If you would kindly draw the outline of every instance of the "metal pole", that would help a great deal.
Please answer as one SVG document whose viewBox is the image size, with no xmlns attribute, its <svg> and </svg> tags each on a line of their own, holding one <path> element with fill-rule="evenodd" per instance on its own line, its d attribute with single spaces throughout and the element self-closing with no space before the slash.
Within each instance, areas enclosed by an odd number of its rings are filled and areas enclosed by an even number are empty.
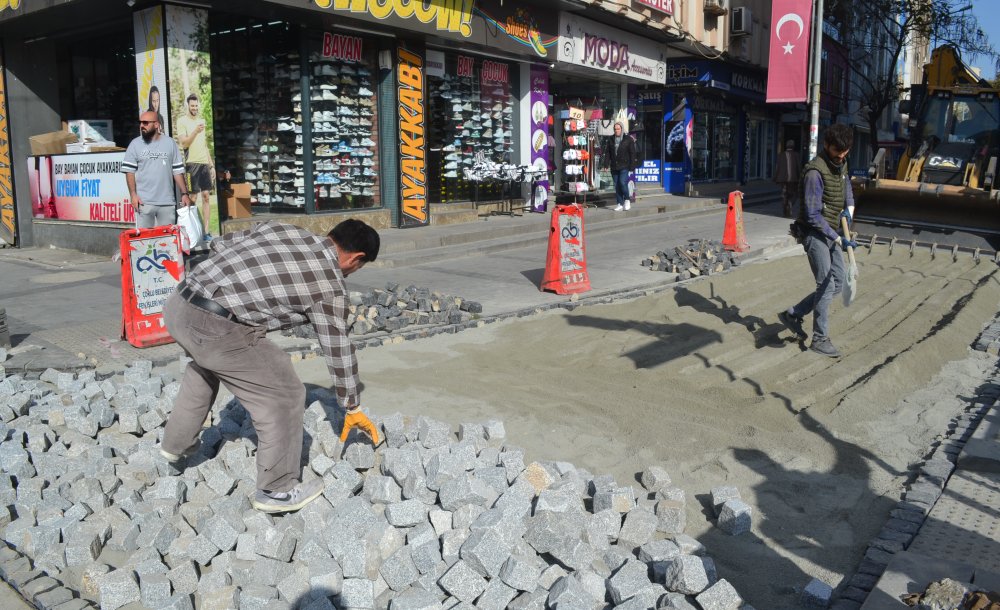
<svg viewBox="0 0 1000 610">
<path fill-rule="evenodd" d="M 818 151 L 818 131 L 821 67 L 824 0 L 815 0 L 815 9 L 813 17 L 813 57 L 811 73 L 812 77 L 810 99 L 810 135 L 808 160 L 814 158 Z"/>
</svg>

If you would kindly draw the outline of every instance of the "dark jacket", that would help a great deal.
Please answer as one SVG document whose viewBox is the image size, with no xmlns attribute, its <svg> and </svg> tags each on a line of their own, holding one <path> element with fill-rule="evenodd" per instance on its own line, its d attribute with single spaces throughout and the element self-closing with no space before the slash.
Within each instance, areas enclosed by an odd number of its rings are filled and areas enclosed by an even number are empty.
<svg viewBox="0 0 1000 610">
<path fill-rule="evenodd" d="M 619 146 L 616 155 L 614 144 L 614 136 L 610 136 L 607 141 L 605 155 L 605 166 L 610 168 L 613 172 L 625 169 L 632 171 L 637 165 L 637 156 L 634 139 L 628 134 L 623 134 L 622 141 Z"/>
</svg>

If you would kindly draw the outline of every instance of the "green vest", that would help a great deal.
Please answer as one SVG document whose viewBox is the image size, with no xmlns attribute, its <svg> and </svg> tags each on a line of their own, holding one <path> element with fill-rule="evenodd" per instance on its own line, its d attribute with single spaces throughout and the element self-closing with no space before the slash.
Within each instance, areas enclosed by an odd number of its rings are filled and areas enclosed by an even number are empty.
<svg viewBox="0 0 1000 610">
<path fill-rule="evenodd" d="M 825 152 L 822 152 L 804 166 L 802 173 L 803 178 L 800 187 L 800 219 L 804 221 L 806 217 L 806 212 L 804 186 L 804 178 L 809 171 L 814 170 L 819 171 L 823 184 L 822 201 L 823 205 L 822 214 L 834 231 L 840 232 L 840 222 L 839 217 L 845 206 L 845 185 L 848 178 L 846 162 L 838 168 L 832 167 L 827 161 Z"/>
</svg>

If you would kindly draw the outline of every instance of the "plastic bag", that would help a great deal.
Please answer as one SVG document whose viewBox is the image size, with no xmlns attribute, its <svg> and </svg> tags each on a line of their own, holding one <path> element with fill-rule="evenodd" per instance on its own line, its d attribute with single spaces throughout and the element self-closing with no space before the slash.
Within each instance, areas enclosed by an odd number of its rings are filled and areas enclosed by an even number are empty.
<svg viewBox="0 0 1000 610">
<path fill-rule="evenodd" d="M 189 254 L 192 249 L 195 249 L 201 245 L 204 235 L 203 223 L 198 212 L 197 207 L 193 206 L 182 206 L 177 211 L 177 223 L 181 230 L 181 247 L 185 254 Z"/>
</svg>

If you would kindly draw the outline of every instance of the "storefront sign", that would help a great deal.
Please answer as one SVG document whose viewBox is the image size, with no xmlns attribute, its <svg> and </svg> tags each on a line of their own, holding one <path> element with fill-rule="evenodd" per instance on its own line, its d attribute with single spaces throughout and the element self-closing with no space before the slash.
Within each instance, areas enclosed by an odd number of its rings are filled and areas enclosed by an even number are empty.
<svg viewBox="0 0 1000 610">
<path fill-rule="evenodd" d="M 28 170 L 32 183 L 51 187 L 51 192 L 39 192 L 39 206 L 42 216 L 64 220 L 134 223 L 135 218 L 125 178 L 120 169 L 124 152 L 111 152 L 71 155 L 54 155 L 46 159 L 47 163 L 38 164 L 35 157 L 28 157 Z M 51 176 L 32 175 L 37 171 L 48 172 L 51 167 Z"/>
<path fill-rule="evenodd" d="M 139 107 L 136 116 L 145 111 L 156 112 L 164 134 L 170 135 L 169 114 L 166 110 L 167 87 L 164 33 L 164 11 L 162 5 L 133 13 L 133 19 Z"/>
<path fill-rule="evenodd" d="M 635 171 L 635 181 L 638 183 L 658 183 L 660 180 L 660 160 L 656 159 L 657 160 L 644 160 L 641 167 L 637 168 Z"/>
<path fill-rule="evenodd" d="M 427 50 L 425 56 L 425 75 L 429 77 L 444 77 L 446 73 L 445 64 L 445 54 L 443 51 L 431 50 Z"/>
<path fill-rule="evenodd" d="M 431 3 L 417 2 L 410 0 L 313 0 L 319 8 L 348 11 L 365 14 L 380 20 L 395 17 L 405 19 L 414 18 L 425 24 L 433 23 L 438 31 L 459 33 L 464 37 L 470 37 L 472 28 L 471 24 L 473 4 L 473 0 L 447 0 Z"/>
<path fill-rule="evenodd" d="M 488 60 L 484 60 L 481 67 L 481 77 L 480 79 L 482 83 L 499 84 L 505 85 L 509 83 L 509 75 L 508 64 Z"/>
<path fill-rule="evenodd" d="M 658 90 L 656 91 L 638 91 L 637 104 L 639 107 L 652 106 L 663 106 L 663 92 Z"/>
<path fill-rule="evenodd" d="M 334 11 L 353 19 L 377 23 L 402 30 L 436 35 L 519 54 L 546 58 L 550 56 L 557 40 L 555 12 L 542 10 L 535 14 L 530 9 L 513 7 L 510 3 L 492 3 L 488 9 L 475 0 L 436 0 L 432 2 L 417 0 L 311 0 L 317 10 Z M 270 0 L 275 3 L 301 8 L 302 0 Z"/>
<path fill-rule="evenodd" d="M 695 86 L 702 86 L 731 92 L 753 101 L 763 101 L 766 87 L 766 77 L 763 72 L 742 68 L 736 69 L 730 64 L 715 60 L 685 60 L 668 63 L 665 84 L 667 88 L 685 88 Z"/>
<path fill-rule="evenodd" d="M 17 234 L 16 209 L 13 191 L 13 179 L 11 169 L 11 156 L 7 114 L 4 70 L 0 69 L 0 241 L 12 245 L 16 245 Z"/>
<path fill-rule="evenodd" d="M 398 61 L 397 69 L 399 112 L 399 134 L 401 161 L 400 165 L 401 181 L 401 210 L 400 227 L 424 226 L 430 223 L 426 175 L 423 60 L 419 55 L 402 47 L 397 47 Z"/>
<path fill-rule="evenodd" d="M 336 59 L 351 62 L 359 62 L 362 58 L 362 38 L 355 36 L 351 36 L 340 34 L 333 34 L 326 32 L 323 37 L 322 52 L 322 58 Z"/>
<path fill-rule="evenodd" d="M 638 37 L 617 29 L 567 13 L 561 13 L 559 30 L 561 34 L 558 49 L 558 60 L 572 64 L 652 82 L 662 83 L 666 74 L 665 47 L 651 40 Z"/>
<path fill-rule="evenodd" d="M 457 59 L 456 75 L 459 77 L 470 77 L 474 76 L 475 59 L 474 57 L 459 55 Z"/>
<path fill-rule="evenodd" d="M 533 212 L 545 212 L 547 208 L 549 182 L 548 177 L 549 173 L 548 160 L 549 150 L 548 146 L 550 126 L 549 121 L 549 76 L 547 68 L 539 66 L 532 65 L 530 69 L 530 138 L 530 161 L 539 178 L 533 182 L 533 187 L 530 194 L 530 204 Z"/>
<path fill-rule="evenodd" d="M 674 11 L 674 4 L 673 0 L 636 0 L 637 3 L 663 12 L 669 15 L 672 15 Z"/>
</svg>

